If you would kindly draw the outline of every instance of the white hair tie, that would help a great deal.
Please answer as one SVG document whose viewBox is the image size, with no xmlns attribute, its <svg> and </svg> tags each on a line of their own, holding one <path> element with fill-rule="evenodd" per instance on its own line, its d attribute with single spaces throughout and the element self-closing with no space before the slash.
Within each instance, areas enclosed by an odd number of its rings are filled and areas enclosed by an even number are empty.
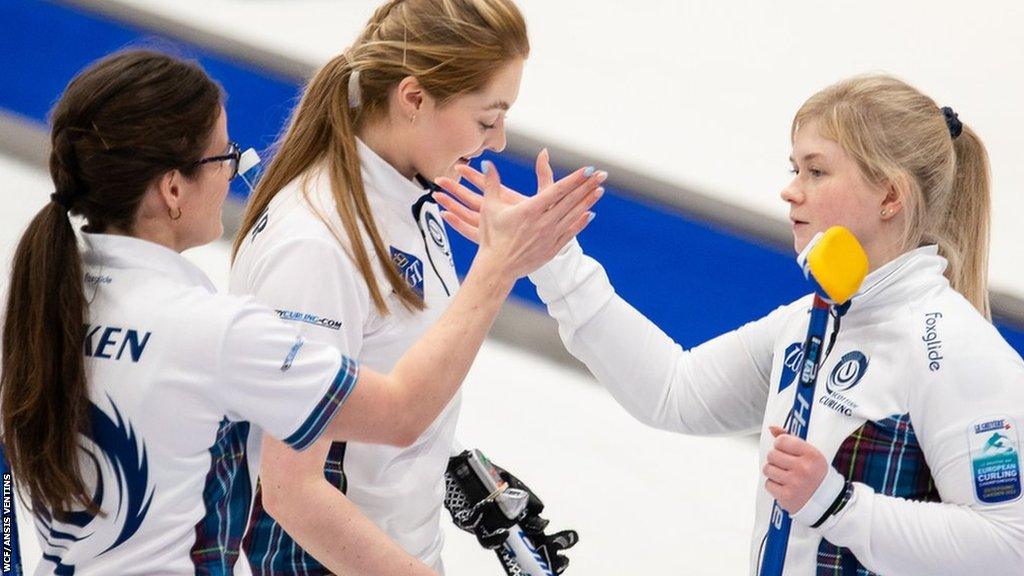
<svg viewBox="0 0 1024 576">
<path fill-rule="evenodd" d="M 350 75 L 348 82 L 348 101 L 350 110 L 360 107 L 362 103 L 362 93 L 360 83 L 360 70 L 353 70 Z"/>
</svg>

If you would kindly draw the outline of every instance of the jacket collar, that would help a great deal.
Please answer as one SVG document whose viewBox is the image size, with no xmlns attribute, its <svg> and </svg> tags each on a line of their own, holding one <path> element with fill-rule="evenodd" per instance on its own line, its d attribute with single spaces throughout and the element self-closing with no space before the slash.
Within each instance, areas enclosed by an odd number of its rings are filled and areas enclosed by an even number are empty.
<svg viewBox="0 0 1024 576">
<path fill-rule="evenodd" d="M 871 272 L 865 279 L 860 289 L 852 299 L 852 308 L 860 314 L 875 310 L 890 310 L 892 306 L 900 306 L 919 298 L 932 291 L 948 287 L 948 281 L 943 275 L 948 263 L 946 259 L 938 254 L 937 246 L 929 245 L 909 251 Z"/>
<path fill-rule="evenodd" d="M 410 208 L 428 192 L 416 178 L 410 179 L 406 178 L 362 141 L 356 139 L 364 183 L 367 188 L 372 188 L 373 192 L 370 196 L 384 201 L 388 206 L 403 215 L 411 215 Z"/>
<path fill-rule="evenodd" d="M 156 272 L 172 280 L 188 286 L 202 287 L 212 292 L 216 292 L 215 286 L 203 271 L 178 253 L 164 246 L 134 237 L 118 235 L 83 233 L 85 248 L 82 261 L 87 265 L 109 269 L 140 269 Z"/>
</svg>

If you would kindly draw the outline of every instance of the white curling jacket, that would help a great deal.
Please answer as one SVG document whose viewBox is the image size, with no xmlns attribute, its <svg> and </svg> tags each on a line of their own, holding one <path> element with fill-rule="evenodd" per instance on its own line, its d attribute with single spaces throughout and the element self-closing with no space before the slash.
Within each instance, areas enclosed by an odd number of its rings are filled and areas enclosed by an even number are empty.
<svg viewBox="0 0 1024 576">
<path fill-rule="evenodd" d="M 841 322 L 833 348 L 820 366 L 807 437 L 849 484 L 845 506 L 816 529 L 808 527 L 818 519 L 793 520 L 784 574 L 909 575 L 1024 574 L 1024 503 L 1021 499 L 1019 426 L 1024 420 L 1024 362 L 989 323 L 942 276 L 947 262 L 930 246 L 913 250 L 869 274 Z M 687 351 L 615 294 L 603 269 L 574 242 L 531 277 L 569 349 L 633 416 L 650 426 L 690 434 L 709 435 L 761 431 L 760 460 L 762 467 L 773 440 L 768 425 L 783 426 L 793 404 L 802 343 L 806 335 L 811 295 Z M 773 501 L 761 482 L 751 545 L 751 575 L 758 571 Z M 829 334 L 835 329 L 835 319 L 829 318 Z"/>
<path fill-rule="evenodd" d="M 84 233 L 83 280 L 88 307 L 83 348 L 87 378 L 90 426 L 80 434 L 79 464 L 85 485 L 102 515 L 80 510 L 58 515 L 38 504 L 33 511 L 43 556 L 35 575 L 119 576 L 185 574 L 249 574 L 249 568 L 237 562 L 237 542 L 243 535 L 251 490 L 244 464 L 239 458 L 251 423 L 299 450 L 311 445 L 327 427 L 356 384 L 357 366 L 329 346 L 303 340 L 297 331 L 252 299 L 219 294 L 203 272 L 179 254 L 163 246 L 133 237 Z"/>
<path fill-rule="evenodd" d="M 357 141 L 365 190 L 390 262 L 398 268 L 409 285 L 424 297 L 425 310 L 412 312 L 403 306 L 385 280 L 367 236 L 365 242 L 391 315 L 382 315 L 375 309 L 368 287 L 350 255 L 346 233 L 335 207 L 328 174 L 320 164 L 275 195 L 265 215 L 244 240 L 231 271 L 230 291 L 255 295 L 258 300 L 276 309 L 280 317 L 296 326 L 307 339 L 328 343 L 372 368 L 386 373 L 446 309 L 459 286 L 449 243 L 436 203 L 424 199 L 429 190 L 403 176 L 362 142 Z M 444 493 L 443 477 L 452 448 L 461 399 L 458 393 L 427 430 L 408 448 L 352 442 L 333 445 L 325 469 L 328 478 L 394 541 L 425 564 L 440 570 L 443 541 L 440 519 Z M 305 553 L 256 504 L 247 553 L 255 573 L 277 574 L 301 565 L 301 574 L 328 573 Z M 254 469 L 256 465 L 258 437 L 251 439 L 249 457 Z"/>
</svg>

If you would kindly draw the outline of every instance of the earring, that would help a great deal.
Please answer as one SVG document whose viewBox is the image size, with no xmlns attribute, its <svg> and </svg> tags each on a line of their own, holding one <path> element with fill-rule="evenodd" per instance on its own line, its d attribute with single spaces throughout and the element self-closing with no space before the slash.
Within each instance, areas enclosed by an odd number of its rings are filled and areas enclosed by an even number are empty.
<svg viewBox="0 0 1024 576">
<path fill-rule="evenodd" d="M 880 214 L 882 217 L 886 217 L 889 215 L 889 211 L 885 209 L 881 210 Z"/>
<path fill-rule="evenodd" d="M 410 122 L 413 123 L 415 123 L 416 119 L 416 115 L 414 113 L 410 118 Z"/>
<path fill-rule="evenodd" d="M 168 208 L 168 213 L 171 220 L 176 221 L 180 219 L 182 215 L 182 212 L 180 207 L 177 208 L 177 213 L 176 215 L 173 213 L 171 208 Z"/>
</svg>

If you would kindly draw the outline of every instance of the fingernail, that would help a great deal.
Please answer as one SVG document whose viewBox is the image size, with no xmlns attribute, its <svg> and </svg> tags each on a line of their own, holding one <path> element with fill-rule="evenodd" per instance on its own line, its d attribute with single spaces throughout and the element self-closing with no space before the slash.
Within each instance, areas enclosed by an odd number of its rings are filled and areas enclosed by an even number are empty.
<svg viewBox="0 0 1024 576">
<path fill-rule="evenodd" d="M 488 160 L 484 160 L 481 164 L 483 174 L 488 175 L 492 167 L 492 162 Z"/>
<path fill-rule="evenodd" d="M 593 166 L 589 166 L 584 169 L 583 175 L 588 178 L 594 174 L 595 170 Z"/>
<path fill-rule="evenodd" d="M 588 224 L 592 222 L 596 217 L 596 213 L 594 212 L 589 212 L 587 218 L 587 222 Z"/>
<path fill-rule="evenodd" d="M 598 171 L 597 176 L 598 180 L 602 182 L 607 179 L 608 175 L 608 173 L 604 171 Z"/>
<path fill-rule="evenodd" d="M 598 196 L 602 196 L 604 194 L 605 190 L 603 187 L 598 187 L 596 190 L 596 192 Z"/>
</svg>

